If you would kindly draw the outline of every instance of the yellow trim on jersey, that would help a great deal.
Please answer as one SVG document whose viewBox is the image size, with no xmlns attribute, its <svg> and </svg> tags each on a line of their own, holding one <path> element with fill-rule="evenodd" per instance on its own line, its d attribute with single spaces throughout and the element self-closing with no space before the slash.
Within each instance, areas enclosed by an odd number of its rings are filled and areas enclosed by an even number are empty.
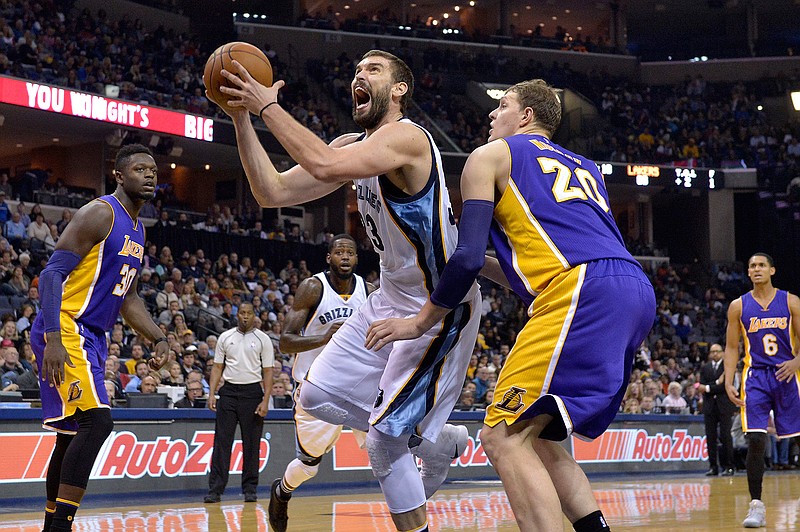
<svg viewBox="0 0 800 532">
<path fill-rule="evenodd" d="M 504 421 L 510 426 L 536 401 L 547 394 L 579 302 L 580 292 L 585 278 L 585 264 L 578 268 L 571 269 L 554 278 L 547 290 L 543 291 L 536 299 L 531 317 L 521 331 L 501 371 L 496 385 L 495 402 L 487 406 L 484 423 L 490 427 Z M 513 393 L 512 388 L 523 393 L 517 393 L 519 400 L 525 404 L 516 411 L 503 410 L 497 406 L 503 401 L 507 393 Z M 572 422 L 567 411 L 557 402 L 562 413 L 562 419 L 570 431 Z"/>
<path fill-rule="evenodd" d="M 125 211 L 132 223 L 134 231 L 138 231 L 138 227 L 139 221 L 138 216 L 135 220 L 117 197 L 111 194 L 111 198 L 112 196 L 120 206 Z M 110 203 L 100 198 L 99 200 L 109 204 L 110 206 Z M 113 212 L 113 206 L 112 209 Z M 113 228 L 113 223 L 112 226 Z"/>
<path fill-rule="evenodd" d="M 528 219 L 549 249 L 556 260 L 558 260 L 565 269 L 570 267 L 569 263 L 560 251 L 530 210 L 530 206 L 516 185 L 513 179 L 509 179 L 509 185 L 512 191 Z"/>
<path fill-rule="evenodd" d="M 503 226 L 498 224 L 499 229 L 505 236 L 507 242 L 508 242 L 512 257 L 512 266 L 519 280 L 525 287 L 527 292 L 535 298 L 539 294 L 531 286 L 529 281 L 525 273 L 521 271 L 518 260 L 517 251 Z M 528 310 L 528 315 L 530 316 L 532 309 L 532 305 Z"/>
<path fill-rule="evenodd" d="M 67 352 L 74 367 L 64 364 L 65 377 L 58 389 L 61 402 L 61 416 L 43 419 L 43 428 L 66 434 L 75 434 L 75 431 L 60 429 L 50 424 L 75 415 L 77 409 L 86 410 L 94 408 L 110 408 L 110 406 L 102 403 L 98 397 L 91 366 L 84 348 L 84 337 L 80 335 L 77 323 L 68 315 L 62 312 L 60 316 L 62 343 Z"/>
<path fill-rule="evenodd" d="M 509 179 L 508 185 L 495 208 L 495 218 L 505 235 L 512 254 L 512 266 L 528 291 L 534 296 L 548 285 L 552 277 L 572 267 L 560 251 L 531 211 L 529 205 L 513 180 Z"/>
<path fill-rule="evenodd" d="M 747 334 L 747 330 L 741 320 L 739 320 L 739 332 L 740 330 L 744 346 L 744 368 L 742 372 L 743 374 L 753 363 L 753 356 L 750 352 L 750 338 Z"/>
<path fill-rule="evenodd" d="M 550 384 L 563 348 L 565 342 L 577 309 L 579 299 L 586 272 L 586 264 L 581 264 L 578 269 L 578 278 L 572 293 L 569 309 L 563 322 L 551 360 L 550 365 L 546 373 L 542 389 L 542 393 L 548 393 Z M 561 284 L 556 288 L 561 290 Z"/>
<path fill-rule="evenodd" d="M 62 298 L 62 311 L 66 311 L 75 318 L 80 317 L 86 310 L 91 300 L 96 282 L 100 275 L 104 252 L 105 242 L 113 230 L 116 221 L 113 206 L 105 200 L 99 199 L 97 201 L 105 204 L 111 209 L 112 219 L 109 229 L 105 237 L 93 247 L 66 279 L 63 286 L 64 290 Z"/>
<path fill-rule="evenodd" d="M 85 339 L 81 334 L 77 322 L 62 313 L 61 317 L 62 343 L 69 354 L 72 362 L 76 366 L 73 368 L 65 365 L 65 381 L 59 391 L 64 402 L 64 411 L 67 416 L 73 415 L 77 409 L 86 410 L 93 408 L 106 407 L 99 399 L 95 385 L 92 367 L 84 347 Z M 72 392 L 81 394 L 77 397 L 71 398 L 70 393 L 72 384 L 77 382 L 81 389 Z M 66 384 L 66 393 L 63 389 Z"/>
</svg>

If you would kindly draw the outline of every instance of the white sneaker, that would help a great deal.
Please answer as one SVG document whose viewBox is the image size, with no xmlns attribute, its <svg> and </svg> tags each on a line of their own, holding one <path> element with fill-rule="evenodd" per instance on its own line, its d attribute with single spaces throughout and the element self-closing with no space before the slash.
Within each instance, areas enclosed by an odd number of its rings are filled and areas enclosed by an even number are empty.
<svg viewBox="0 0 800 532">
<path fill-rule="evenodd" d="M 757 528 L 766 526 L 766 511 L 765 506 L 762 501 L 755 499 L 749 503 L 749 510 L 747 515 L 743 522 L 743 526 L 746 528 Z"/>
<path fill-rule="evenodd" d="M 449 469 L 454 459 L 461 455 L 466 448 L 469 436 L 468 430 L 465 426 L 445 424 L 434 445 L 424 440 L 415 453 L 422 461 L 420 473 L 425 487 L 426 498 L 430 498 L 446 480 Z"/>
</svg>

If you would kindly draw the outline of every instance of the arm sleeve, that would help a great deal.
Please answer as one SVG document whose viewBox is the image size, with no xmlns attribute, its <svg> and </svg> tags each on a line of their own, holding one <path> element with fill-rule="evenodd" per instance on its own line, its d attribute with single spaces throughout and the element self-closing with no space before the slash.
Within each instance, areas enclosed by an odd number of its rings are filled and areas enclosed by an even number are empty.
<svg viewBox="0 0 800 532">
<path fill-rule="evenodd" d="M 60 314 L 64 279 L 75 269 L 82 259 L 79 255 L 73 252 L 64 250 L 55 250 L 40 276 L 39 284 L 41 307 L 44 323 L 44 329 L 46 333 L 60 330 Z"/>
<path fill-rule="evenodd" d="M 494 203 L 486 200 L 466 200 L 463 206 L 457 248 L 448 261 L 439 282 L 431 296 L 431 302 L 441 307 L 448 308 L 453 308 L 459 304 L 468 292 L 484 263 L 489 231 L 494 209 Z"/>
</svg>

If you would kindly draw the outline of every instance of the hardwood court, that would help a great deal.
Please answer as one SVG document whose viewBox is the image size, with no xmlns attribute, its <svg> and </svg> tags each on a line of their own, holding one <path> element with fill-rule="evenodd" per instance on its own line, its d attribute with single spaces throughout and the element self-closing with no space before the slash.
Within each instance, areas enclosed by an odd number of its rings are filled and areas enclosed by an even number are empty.
<svg viewBox="0 0 800 532">
<path fill-rule="evenodd" d="M 655 531 L 742 531 L 741 522 L 746 513 L 749 500 L 745 476 L 739 474 L 732 478 L 712 478 L 689 476 L 666 478 L 633 478 L 593 483 L 598 501 L 615 532 L 640 530 Z M 219 505 L 205 505 L 182 498 L 156 505 L 103 507 L 89 501 L 79 513 L 74 526 L 75 531 L 169 532 L 196 531 L 225 532 L 268 532 L 266 509 L 268 502 L 263 492 L 261 502 L 246 504 L 230 490 Z M 379 492 L 311 496 L 295 495 L 290 504 L 289 531 L 325 532 L 394 532 L 390 516 Z M 427 506 L 432 531 L 492 532 L 517 530 L 508 500 L 498 482 L 452 484 L 438 493 Z M 764 499 L 767 505 L 767 531 L 800 530 L 800 473 L 767 473 L 764 482 Z M 0 532 L 38 532 L 41 528 L 41 512 L 19 514 L 4 506 L 0 515 Z M 565 531 L 571 529 L 565 520 Z"/>
</svg>

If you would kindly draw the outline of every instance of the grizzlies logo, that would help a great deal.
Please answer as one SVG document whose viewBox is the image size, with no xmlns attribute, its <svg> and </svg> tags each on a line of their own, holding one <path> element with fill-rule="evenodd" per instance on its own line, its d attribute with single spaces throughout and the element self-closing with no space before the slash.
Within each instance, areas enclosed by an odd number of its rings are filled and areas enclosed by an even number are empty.
<svg viewBox="0 0 800 532">
<path fill-rule="evenodd" d="M 77 400 L 81 398 L 83 392 L 80 386 L 80 381 L 75 381 L 70 383 L 67 396 L 67 401 L 72 402 Z"/>
<path fill-rule="evenodd" d="M 378 394 L 373 408 L 377 408 L 382 404 L 383 400 L 384 391 L 383 390 L 379 388 Z"/>
<path fill-rule="evenodd" d="M 499 409 L 511 413 L 518 413 L 525 405 L 521 398 L 526 394 L 526 390 L 513 386 L 503 395 L 501 402 L 500 401 L 494 405 Z"/>
</svg>

